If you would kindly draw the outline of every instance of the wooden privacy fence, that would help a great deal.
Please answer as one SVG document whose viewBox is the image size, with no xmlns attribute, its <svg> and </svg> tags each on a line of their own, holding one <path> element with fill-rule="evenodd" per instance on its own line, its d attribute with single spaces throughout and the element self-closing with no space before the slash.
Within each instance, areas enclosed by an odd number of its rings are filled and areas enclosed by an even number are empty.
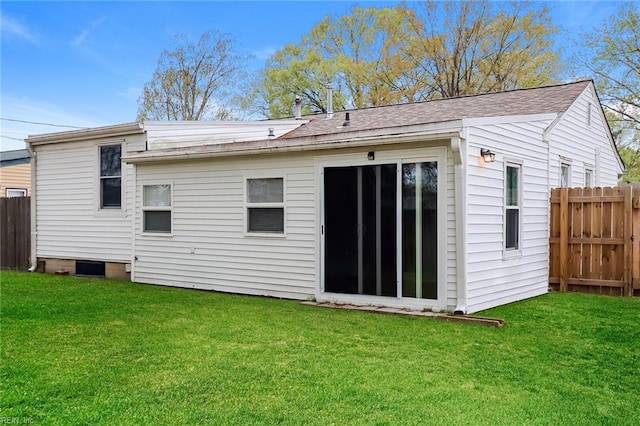
<svg viewBox="0 0 640 426">
<path fill-rule="evenodd" d="M 28 269 L 30 265 L 31 221 L 30 213 L 31 209 L 30 197 L 17 197 L 13 198 L 0 198 L 0 269 L 24 270 Z"/>
<path fill-rule="evenodd" d="M 563 291 L 578 291 L 612 295 L 640 295 L 640 187 L 624 186 L 609 188 L 560 188 L 551 190 L 550 255 L 550 276 L 549 280 L 551 287 Z"/>
</svg>

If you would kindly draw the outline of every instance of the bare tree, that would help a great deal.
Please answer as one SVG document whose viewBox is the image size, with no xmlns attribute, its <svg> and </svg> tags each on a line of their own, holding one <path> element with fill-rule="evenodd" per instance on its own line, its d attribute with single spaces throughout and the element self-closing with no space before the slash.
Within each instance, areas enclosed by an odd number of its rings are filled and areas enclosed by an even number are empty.
<svg viewBox="0 0 640 426">
<path fill-rule="evenodd" d="M 407 14 L 412 23 L 413 33 L 406 55 L 414 64 L 418 76 L 415 84 L 421 88 L 423 99 L 440 98 L 513 89 L 520 87 L 534 86 L 554 82 L 560 68 L 558 56 L 552 52 L 552 36 L 555 31 L 546 7 L 534 7 L 526 1 L 496 3 L 485 0 L 440 1 L 428 0 L 416 9 L 416 14 Z"/>
<path fill-rule="evenodd" d="M 163 50 L 151 80 L 145 84 L 142 95 L 138 100 L 138 119 L 175 120 L 229 119 L 232 114 L 231 103 L 238 82 L 244 77 L 243 58 L 235 54 L 235 40 L 228 35 L 215 31 L 209 31 L 201 35 L 197 43 L 186 42 L 184 36 L 175 37 L 179 44 L 173 51 Z"/>
</svg>

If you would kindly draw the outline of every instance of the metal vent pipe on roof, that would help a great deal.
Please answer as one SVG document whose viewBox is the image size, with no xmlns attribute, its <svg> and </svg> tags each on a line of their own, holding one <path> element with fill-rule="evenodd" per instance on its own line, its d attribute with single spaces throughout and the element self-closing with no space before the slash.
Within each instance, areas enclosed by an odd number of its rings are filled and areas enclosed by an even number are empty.
<svg viewBox="0 0 640 426">
<path fill-rule="evenodd" d="M 333 117 L 333 87 L 332 83 L 328 83 L 326 86 L 327 90 L 327 119 L 329 119 Z"/>
<path fill-rule="evenodd" d="M 299 119 L 298 120 L 302 118 L 302 101 L 299 95 L 296 95 L 294 103 L 294 111 L 295 119 Z"/>
<path fill-rule="evenodd" d="M 345 114 L 345 120 L 342 125 L 344 127 L 346 127 L 350 125 L 350 114 L 351 113 L 347 112 Z"/>
</svg>

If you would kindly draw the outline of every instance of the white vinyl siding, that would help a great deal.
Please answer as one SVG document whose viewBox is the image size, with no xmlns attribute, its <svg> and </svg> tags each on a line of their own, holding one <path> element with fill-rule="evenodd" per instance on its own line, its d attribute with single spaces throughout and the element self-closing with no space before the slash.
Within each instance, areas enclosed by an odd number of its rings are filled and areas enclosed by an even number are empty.
<svg viewBox="0 0 640 426">
<path fill-rule="evenodd" d="M 240 293 L 302 299 L 312 296 L 315 291 L 316 261 L 315 187 L 312 156 L 293 155 L 285 156 L 262 156 L 229 158 L 170 163 L 137 164 L 137 187 L 170 179 L 172 183 L 172 214 L 173 223 L 172 238 L 141 233 L 141 213 L 136 214 L 136 228 L 134 280 L 138 282 Z M 286 213 L 287 233 L 285 237 L 273 238 L 256 236 L 246 237 L 244 218 L 246 176 L 275 176 L 287 175 L 284 181 L 287 204 Z M 141 193 L 136 193 L 137 205 L 141 204 Z"/>
<path fill-rule="evenodd" d="M 615 155 L 615 152 L 607 136 L 609 131 L 592 90 L 588 87 L 576 100 L 572 106 L 563 114 L 557 124 L 551 127 L 546 137 L 549 144 L 550 155 L 549 160 L 550 182 L 552 187 L 560 186 L 560 168 L 563 158 L 571 159 L 571 173 L 569 183 L 577 182 L 579 187 L 584 181 L 584 171 L 585 165 L 595 165 L 593 186 L 615 186 L 618 182 L 618 174 L 621 170 Z"/>
<path fill-rule="evenodd" d="M 36 200 L 37 256 L 43 258 L 78 259 L 129 263 L 131 259 L 131 217 L 133 210 L 132 198 L 133 190 L 125 185 L 133 180 L 133 166 L 122 164 L 123 188 L 122 209 L 99 210 L 99 171 L 98 146 L 121 143 L 124 153 L 129 145 L 118 138 L 51 144 L 34 147 L 37 155 L 37 193 Z M 131 138 L 139 146 L 139 137 Z"/>
<path fill-rule="evenodd" d="M 316 176 L 315 154 L 270 155 L 137 165 L 137 187 L 170 178 L 173 184 L 173 236 L 169 239 L 136 232 L 134 280 L 138 282 L 248 294 L 305 299 L 316 295 L 320 264 L 319 247 L 319 184 Z M 246 208 L 246 179 L 254 177 L 283 177 L 286 235 L 279 237 L 246 234 L 244 214 Z M 455 217 L 453 183 L 453 160 L 448 149 L 445 172 L 449 190 L 444 196 L 446 200 L 446 254 L 443 258 L 442 275 L 446 281 L 446 304 L 452 310 L 456 305 L 456 278 Z M 378 150 L 376 154 L 397 158 L 391 150 L 383 154 Z M 137 214 L 135 229 L 140 230 L 141 215 Z M 137 204 L 141 203 L 141 195 L 137 194 Z M 361 154 L 366 159 L 366 151 Z"/>
<path fill-rule="evenodd" d="M 526 121 L 470 127 L 468 133 L 467 220 L 467 311 L 470 313 L 545 293 L 548 286 L 548 152 L 541 135 L 550 122 L 549 120 L 530 122 Z M 520 250 L 522 254 L 515 257 L 505 256 L 504 244 L 505 192 L 505 160 L 522 159 L 520 172 L 521 184 Z M 481 147 L 488 148 L 496 154 L 496 162 L 486 164 L 478 157 Z"/>
</svg>

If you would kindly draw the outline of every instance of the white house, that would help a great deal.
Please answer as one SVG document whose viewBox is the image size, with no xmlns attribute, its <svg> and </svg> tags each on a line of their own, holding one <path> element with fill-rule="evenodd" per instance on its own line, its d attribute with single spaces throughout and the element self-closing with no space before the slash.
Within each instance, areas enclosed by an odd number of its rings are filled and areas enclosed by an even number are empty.
<svg viewBox="0 0 640 426">
<path fill-rule="evenodd" d="M 48 272 L 65 269 L 72 273 L 127 277 L 135 282 L 288 298 L 432 309 L 470 313 L 548 292 L 549 190 L 557 186 L 615 186 L 623 169 L 591 80 L 570 84 L 302 117 L 298 119 L 244 122 L 145 122 L 33 136 L 26 141 L 32 154 L 33 255 Z"/>
</svg>

